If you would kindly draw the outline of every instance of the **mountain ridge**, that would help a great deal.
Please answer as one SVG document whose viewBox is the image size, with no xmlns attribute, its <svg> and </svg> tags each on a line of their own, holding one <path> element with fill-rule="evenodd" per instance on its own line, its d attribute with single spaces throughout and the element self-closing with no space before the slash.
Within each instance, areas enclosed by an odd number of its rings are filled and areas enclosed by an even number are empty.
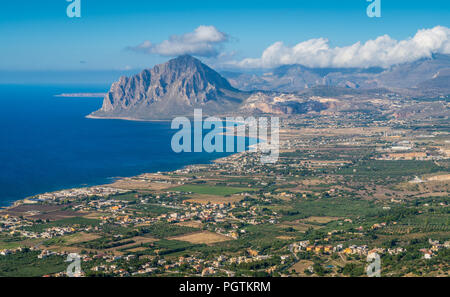
<svg viewBox="0 0 450 297">
<path fill-rule="evenodd" d="M 328 86 L 341 87 L 353 89 L 400 88 L 407 89 L 416 88 L 426 81 L 432 79 L 439 72 L 450 68 L 450 55 L 438 54 L 434 54 L 429 58 L 425 58 L 412 62 L 394 65 L 388 68 L 373 67 L 367 68 L 312 68 L 299 64 L 283 65 L 268 71 L 264 74 L 258 74 L 240 73 L 224 71 L 224 77 L 228 79 L 233 86 L 244 91 L 266 91 L 295 92 L 317 86 Z M 437 89 L 446 89 L 442 84 L 450 84 L 450 81 L 442 79 L 435 80 L 432 85 L 437 85 Z"/>
<path fill-rule="evenodd" d="M 222 75 L 192 56 L 183 55 L 129 77 L 123 76 L 113 84 L 104 98 L 102 108 L 87 116 L 91 118 L 110 118 L 132 120 L 168 120 L 178 116 L 193 116 L 194 109 L 201 108 L 205 116 L 212 115 L 222 116 L 233 115 L 253 115 L 260 114 L 285 115 L 320 112 L 330 108 L 336 108 L 337 103 L 321 102 L 319 97 L 352 96 L 357 106 L 362 99 L 389 93 L 400 94 L 409 98 L 428 96 L 439 96 L 450 93 L 450 55 L 441 55 L 393 66 L 385 70 L 378 68 L 310 68 L 300 65 L 285 65 L 276 69 L 272 73 L 256 74 L 246 74 L 226 73 Z"/>
<path fill-rule="evenodd" d="M 178 115 L 187 115 L 193 112 L 193 108 L 202 108 L 206 114 L 216 114 L 236 110 L 245 98 L 245 93 L 232 87 L 229 82 L 218 73 L 194 57 L 184 55 L 171 60 L 165 63 L 157 65 L 151 69 L 146 69 L 131 77 L 121 77 L 117 82 L 113 83 L 109 91 L 104 98 L 102 108 L 89 116 L 93 118 L 121 118 L 142 120 L 151 119 L 166 119 Z"/>
</svg>

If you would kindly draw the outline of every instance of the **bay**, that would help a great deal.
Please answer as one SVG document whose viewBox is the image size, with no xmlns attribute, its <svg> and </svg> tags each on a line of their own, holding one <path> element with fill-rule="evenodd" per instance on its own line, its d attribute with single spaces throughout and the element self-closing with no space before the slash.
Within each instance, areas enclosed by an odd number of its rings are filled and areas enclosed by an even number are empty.
<svg viewBox="0 0 450 297">
<path fill-rule="evenodd" d="M 174 153 L 170 145 L 172 136 L 176 131 L 170 129 L 170 122 L 139 122 L 133 121 L 88 119 L 84 117 L 101 106 L 103 98 L 61 98 L 53 95 L 64 93 L 92 93 L 107 92 L 109 85 L 89 85 L 85 86 L 65 85 L 0 85 L 0 206 L 6 206 L 17 200 L 41 193 L 68 188 L 108 183 L 118 177 L 132 176 L 147 172 L 169 171 L 178 169 L 190 164 L 204 164 L 230 153 Z"/>
</svg>

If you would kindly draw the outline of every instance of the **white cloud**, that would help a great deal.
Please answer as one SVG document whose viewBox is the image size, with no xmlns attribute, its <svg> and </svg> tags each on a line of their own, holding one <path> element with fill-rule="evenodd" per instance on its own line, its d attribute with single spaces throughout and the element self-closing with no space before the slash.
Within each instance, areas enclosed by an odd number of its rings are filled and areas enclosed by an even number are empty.
<svg viewBox="0 0 450 297">
<path fill-rule="evenodd" d="M 157 44 L 154 44 L 149 41 L 146 41 L 135 47 L 129 47 L 129 49 L 150 54 L 158 54 L 164 56 L 175 56 L 187 54 L 205 57 L 216 57 L 219 53 L 218 47 L 224 42 L 228 41 L 228 35 L 218 30 L 213 26 L 200 26 L 191 32 L 181 35 L 172 35 L 169 39 Z"/>
<path fill-rule="evenodd" d="M 230 62 L 228 65 L 247 68 L 269 68 L 289 64 L 300 64 L 311 67 L 369 67 L 376 66 L 387 67 L 395 64 L 415 61 L 421 58 L 430 57 L 435 53 L 450 54 L 450 29 L 442 26 L 437 26 L 431 29 L 427 29 L 419 30 L 413 38 L 399 41 L 393 39 L 387 35 L 380 36 L 374 40 L 370 40 L 364 43 L 358 42 L 350 46 L 330 48 L 328 40 L 323 38 L 313 39 L 299 43 L 292 47 L 287 46 L 282 42 L 276 42 L 263 51 L 262 57 L 253 59 L 249 58 L 239 61 Z"/>
</svg>

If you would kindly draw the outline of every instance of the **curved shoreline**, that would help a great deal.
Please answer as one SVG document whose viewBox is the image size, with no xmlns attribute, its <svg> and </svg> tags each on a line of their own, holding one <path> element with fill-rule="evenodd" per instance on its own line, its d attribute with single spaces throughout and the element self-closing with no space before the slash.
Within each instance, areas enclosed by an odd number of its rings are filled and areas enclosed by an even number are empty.
<svg viewBox="0 0 450 297">
<path fill-rule="evenodd" d="M 175 169 L 167 171 L 162 171 L 158 170 L 154 171 L 148 171 L 139 173 L 139 174 L 127 176 L 113 177 L 108 177 L 104 179 L 109 179 L 114 180 L 110 183 L 96 183 L 88 184 L 84 183 L 84 186 L 64 187 L 58 190 L 37 193 L 33 195 L 29 196 L 17 200 L 6 202 L 10 205 L 0 206 L 0 210 L 7 210 L 15 207 L 22 204 L 28 204 L 24 201 L 34 199 L 40 195 L 76 189 L 85 189 L 95 187 L 107 187 L 114 183 L 123 179 L 133 178 L 138 177 L 145 174 L 154 174 L 159 172 L 162 173 L 172 173 L 178 170 L 185 168 L 189 166 L 204 165 L 210 165 L 218 160 L 225 158 L 221 157 L 219 158 L 213 159 L 205 163 L 197 163 L 184 165 Z M 230 155 L 225 157 L 229 157 L 230 156 L 239 153 L 230 153 Z"/>
<path fill-rule="evenodd" d="M 101 179 L 106 180 L 115 180 L 110 183 L 97 182 L 88 183 L 84 183 L 77 185 L 66 187 L 63 186 L 57 189 L 38 193 L 15 200 L 5 201 L 4 206 L 0 206 L 0 209 L 8 209 L 24 203 L 24 201 L 34 198 L 39 195 L 67 190 L 106 186 L 111 184 L 120 179 L 137 177 L 143 174 L 150 174 L 160 172 L 171 173 L 189 166 L 202 165 L 209 165 L 214 163 L 223 158 L 229 157 L 237 154 L 241 154 L 243 152 L 229 152 L 227 155 L 211 159 L 208 159 L 201 163 L 196 163 L 186 164 L 171 170 L 166 171 L 157 170 L 143 171 L 137 174 L 126 175 L 118 177 L 106 177 Z M 124 117 L 100 117 L 89 114 L 84 118 L 95 119 L 109 119 L 140 122 L 170 122 L 170 120 L 146 120 Z M 218 134 L 227 137 L 233 136 L 240 137 L 235 134 L 234 127 L 228 127 L 224 125 L 223 131 Z M 244 152 L 251 151 L 256 144 L 247 146 Z M 258 136 L 256 142 L 265 142 L 268 140 Z M 245 140 L 249 139 L 249 137 L 246 133 Z M 243 124 L 242 122 L 237 124 Z"/>
<path fill-rule="evenodd" d="M 216 158 L 210 160 L 204 163 L 197 163 L 187 164 L 172 170 L 164 171 L 159 170 L 142 172 L 138 174 L 127 176 L 114 177 L 110 177 L 104 178 L 114 180 L 110 183 L 93 183 L 89 185 L 85 183 L 84 186 L 64 187 L 58 190 L 37 193 L 23 198 L 8 202 L 10 204 L 5 206 L 0 206 L 0 210 L 7 210 L 15 207 L 22 204 L 27 204 L 26 201 L 31 200 L 36 198 L 36 196 L 63 191 L 78 189 L 86 189 L 94 187 L 107 187 L 123 179 L 135 178 L 141 175 L 149 174 L 162 173 L 172 173 L 190 166 L 206 165 L 210 165 L 222 159 L 250 151 L 246 149 L 246 151 L 242 152 L 230 152 L 229 155 Z M 225 131 L 220 134 L 227 136 Z"/>
</svg>

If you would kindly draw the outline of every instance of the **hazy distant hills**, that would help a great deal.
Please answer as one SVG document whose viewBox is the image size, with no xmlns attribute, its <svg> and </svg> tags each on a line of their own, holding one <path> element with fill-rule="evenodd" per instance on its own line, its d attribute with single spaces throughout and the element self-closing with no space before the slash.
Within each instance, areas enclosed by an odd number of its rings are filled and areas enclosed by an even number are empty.
<svg viewBox="0 0 450 297">
<path fill-rule="evenodd" d="M 418 88 L 429 89 L 438 89 L 443 91 L 444 92 L 450 93 L 450 68 L 449 68 L 438 71 L 438 72 L 433 78 L 425 81 L 418 84 Z"/>
<path fill-rule="evenodd" d="M 439 54 L 427 59 L 423 59 L 413 62 L 393 66 L 389 69 L 377 68 L 311 68 L 300 65 L 285 65 L 272 70 L 261 75 L 256 74 L 229 72 L 223 72 L 223 74 L 235 88 L 248 91 L 261 90 L 267 90 L 285 92 L 289 92 L 298 91 L 317 86 L 324 86 L 341 87 L 353 89 L 364 89 L 387 88 L 403 89 L 417 88 L 448 89 L 450 82 L 448 74 L 450 69 L 450 55 L 445 55 Z"/>
</svg>

